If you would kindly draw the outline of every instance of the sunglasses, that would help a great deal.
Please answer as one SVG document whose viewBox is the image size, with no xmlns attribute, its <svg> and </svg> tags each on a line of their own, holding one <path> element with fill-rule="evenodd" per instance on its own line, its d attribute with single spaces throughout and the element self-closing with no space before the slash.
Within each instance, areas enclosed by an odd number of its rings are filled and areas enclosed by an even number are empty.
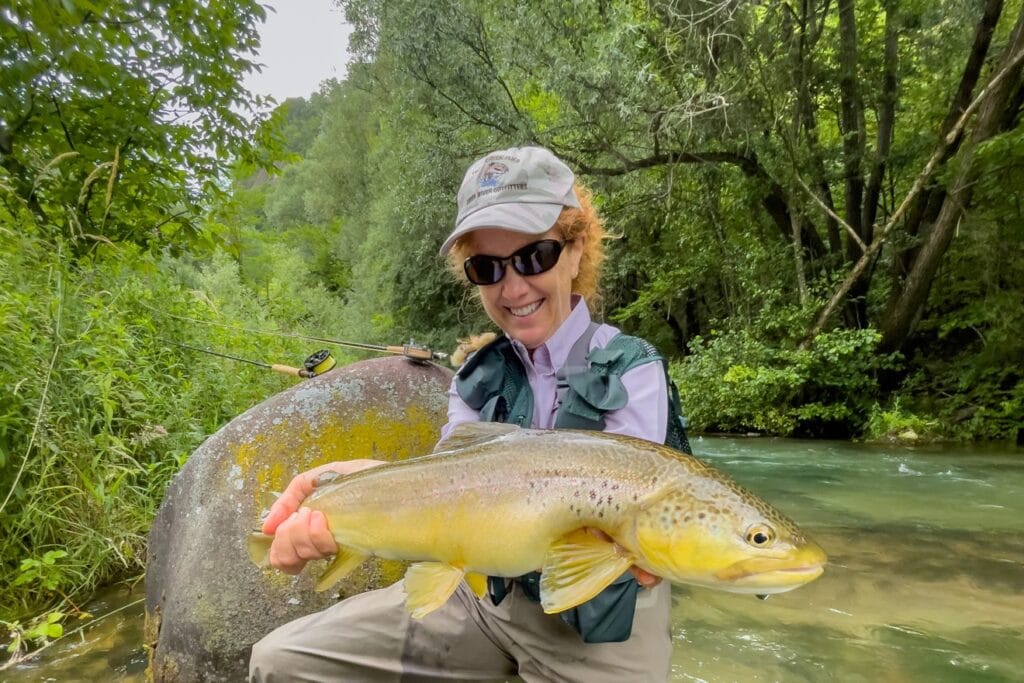
<svg viewBox="0 0 1024 683">
<path fill-rule="evenodd" d="M 557 264 L 565 243 L 554 239 L 546 239 L 528 244 L 507 257 L 500 257 L 488 255 L 475 255 L 467 258 L 463 265 L 468 280 L 476 285 L 491 285 L 499 282 L 504 278 L 506 266 L 510 264 L 515 271 L 522 276 L 538 275 L 551 269 Z"/>
</svg>

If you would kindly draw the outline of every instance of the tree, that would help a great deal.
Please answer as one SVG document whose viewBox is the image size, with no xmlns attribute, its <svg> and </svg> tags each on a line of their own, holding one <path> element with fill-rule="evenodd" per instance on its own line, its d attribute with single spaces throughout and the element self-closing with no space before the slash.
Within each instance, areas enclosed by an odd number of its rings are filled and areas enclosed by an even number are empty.
<svg viewBox="0 0 1024 683">
<path fill-rule="evenodd" d="M 223 172 L 238 158 L 254 158 L 258 149 L 274 150 L 268 139 L 253 141 L 250 130 L 271 131 L 260 127 L 262 101 L 248 94 L 240 78 L 255 66 L 249 56 L 258 44 L 257 23 L 264 18 L 264 10 L 257 0 L 146 2 L 139 0 L 40 0 L 16 3 L 0 12 L 0 63 L 4 64 L 0 88 L 0 165 L 8 208 L 23 204 L 31 210 L 38 223 L 71 239 L 77 252 L 85 252 L 94 242 L 124 240 L 156 246 L 195 234 L 204 196 L 219 189 Z"/>
<path fill-rule="evenodd" d="M 924 202 L 934 201 L 939 210 L 931 221 L 927 235 L 908 260 L 908 270 L 891 301 L 881 322 L 883 350 L 894 350 L 902 347 L 922 314 L 935 276 L 951 243 L 957 227 L 971 203 L 973 187 L 979 177 L 973 156 L 978 145 L 1016 127 L 1020 123 L 1021 106 L 1024 101 L 1024 80 L 1021 76 L 1024 65 L 1024 5 L 1020 13 L 1002 54 L 997 61 L 996 74 L 1000 80 L 993 78 L 981 101 L 975 123 L 967 133 L 957 156 L 952 159 L 952 177 L 945 190 L 936 188 Z M 992 32 L 991 23 L 987 12 L 977 30 L 978 42 L 985 40 L 983 34 Z M 909 227 L 916 233 L 931 216 L 925 215 L 926 209 L 915 216 L 916 221 Z M 963 80 L 976 80 L 976 58 L 973 53 Z M 955 100 L 947 121 L 963 106 Z"/>
</svg>

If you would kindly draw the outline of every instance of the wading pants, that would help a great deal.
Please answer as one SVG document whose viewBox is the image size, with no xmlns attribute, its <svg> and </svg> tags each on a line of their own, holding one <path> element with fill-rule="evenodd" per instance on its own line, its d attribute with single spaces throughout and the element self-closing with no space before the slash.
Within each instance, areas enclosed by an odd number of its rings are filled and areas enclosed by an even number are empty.
<svg viewBox="0 0 1024 683">
<path fill-rule="evenodd" d="M 662 683 L 668 679 L 671 648 L 669 617 L 670 589 L 668 582 L 639 593 L 631 638 L 623 643 L 584 644 L 579 635 L 555 615 L 545 615 L 538 604 L 527 599 L 518 582 L 497 607 L 489 597 L 478 599 L 463 583 L 445 605 L 419 621 L 411 619 L 404 606 L 405 595 L 400 581 L 391 587 L 354 596 L 318 613 L 306 616 L 276 629 L 254 645 L 250 665 L 251 682 L 314 681 L 340 681 L 386 683 L 426 683 L 432 681 L 500 681 L 606 683 Z"/>
</svg>

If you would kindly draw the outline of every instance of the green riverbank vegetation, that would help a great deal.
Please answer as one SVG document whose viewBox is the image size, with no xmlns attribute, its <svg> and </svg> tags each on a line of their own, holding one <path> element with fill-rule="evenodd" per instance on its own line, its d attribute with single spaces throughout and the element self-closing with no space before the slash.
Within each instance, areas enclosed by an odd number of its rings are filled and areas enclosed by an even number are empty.
<svg viewBox="0 0 1024 683">
<path fill-rule="evenodd" d="M 604 319 L 651 340 L 668 356 L 693 430 L 827 438 L 1019 440 L 1024 419 L 1024 42 L 1024 5 L 1017 1 L 852 0 L 766 3 L 596 2 L 501 5 L 470 0 L 338 0 L 354 30 L 348 75 L 309 96 L 276 105 L 246 93 L 239 79 L 252 67 L 263 10 L 255 0 L 140 2 L 136 0 L 37 0 L 0 10 L 0 333 L 0 613 L 12 655 L 58 636 L 91 589 L 142 574 L 148 525 L 171 477 L 203 439 L 240 412 L 293 382 L 264 369 L 195 352 L 188 345 L 261 361 L 298 365 L 315 347 L 274 333 L 300 333 L 373 343 L 417 341 L 448 351 L 458 337 L 487 329 L 474 300 L 448 276 L 435 252 L 454 216 L 454 195 L 467 163 L 488 150 L 519 144 L 545 145 L 569 162 L 592 188 L 613 236 L 600 307 Z"/>
</svg>

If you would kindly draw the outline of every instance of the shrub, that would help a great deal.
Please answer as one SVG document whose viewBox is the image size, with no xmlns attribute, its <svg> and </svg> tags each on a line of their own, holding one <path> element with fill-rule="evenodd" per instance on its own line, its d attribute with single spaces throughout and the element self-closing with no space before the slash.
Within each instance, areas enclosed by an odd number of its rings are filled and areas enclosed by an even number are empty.
<svg viewBox="0 0 1024 683">
<path fill-rule="evenodd" d="M 840 330 L 820 334 L 806 350 L 790 345 L 765 343 L 746 331 L 727 332 L 707 340 L 697 337 L 691 345 L 691 355 L 671 365 L 671 373 L 679 386 L 684 410 L 694 431 L 760 432 L 777 435 L 824 436 L 847 436 L 860 430 L 879 393 L 877 372 L 895 366 L 895 356 L 877 356 L 875 350 L 879 335 L 875 330 Z"/>
<path fill-rule="evenodd" d="M 318 333 L 334 319 L 336 307 L 322 286 L 298 296 L 301 260 L 284 258 L 271 286 L 271 297 L 262 299 L 240 282 L 237 264 L 225 257 L 192 264 L 148 253 L 133 245 L 99 245 L 88 256 L 75 258 L 63 239 L 41 235 L 32 221 L 1 215 L 0 228 L 0 330 L 5 352 L 0 358 L 0 527 L 0 622 L 31 624 L 30 614 L 74 611 L 73 604 L 98 586 L 143 572 L 148 528 L 167 484 L 192 452 L 211 432 L 245 409 L 295 381 L 254 366 L 198 353 L 184 346 L 208 348 L 247 358 L 295 365 L 312 350 L 305 341 L 250 333 L 251 328 L 300 332 L 307 322 Z M 24 634 L 37 633 L 26 625 Z"/>
</svg>

